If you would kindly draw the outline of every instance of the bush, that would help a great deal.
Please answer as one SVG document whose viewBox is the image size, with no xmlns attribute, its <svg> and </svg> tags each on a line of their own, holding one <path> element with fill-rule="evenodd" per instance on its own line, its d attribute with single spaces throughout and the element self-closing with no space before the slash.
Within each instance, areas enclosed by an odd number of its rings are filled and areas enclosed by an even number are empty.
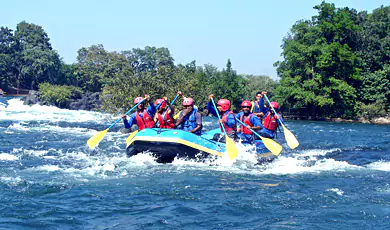
<svg viewBox="0 0 390 230">
<path fill-rule="evenodd" d="M 69 99 L 75 96 L 78 96 L 82 94 L 82 90 L 80 88 L 73 86 L 64 86 L 52 85 L 48 83 L 43 83 L 39 85 L 39 98 L 42 103 L 47 104 L 54 105 L 61 108 L 65 108 L 67 107 L 69 103 Z"/>
<path fill-rule="evenodd" d="M 371 104 L 365 105 L 367 104 L 361 103 L 357 104 L 357 113 L 358 117 L 362 117 L 366 119 L 371 120 L 374 118 L 381 117 L 385 117 L 386 115 L 386 105 L 384 101 L 379 100 Z"/>
</svg>

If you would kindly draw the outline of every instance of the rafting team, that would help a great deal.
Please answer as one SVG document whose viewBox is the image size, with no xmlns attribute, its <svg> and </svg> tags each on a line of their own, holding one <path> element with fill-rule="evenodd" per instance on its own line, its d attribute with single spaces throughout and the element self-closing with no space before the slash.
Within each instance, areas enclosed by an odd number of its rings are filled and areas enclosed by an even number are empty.
<svg viewBox="0 0 390 230">
<path fill-rule="evenodd" d="M 278 111 L 279 107 L 278 102 L 270 102 L 271 106 L 276 110 L 276 115 L 269 105 L 264 105 L 264 95 L 268 94 L 265 91 L 256 93 L 256 100 L 252 102 L 248 100 L 244 100 L 241 104 L 241 111 L 235 115 L 231 109 L 231 102 L 227 99 L 219 99 L 216 106 L 217 112 L 213 104 L 214 94 L 208 96 L 209 101 L 207 104 L 207 109 L 213 116 L 220 117 L 219 123 L 224 126 L 227 136 L 235 140 L 241 139 L 243 143 L 251 143 L 258 137 L 253 134 L 251 130 L 255 131 L 263 137 L 274 139 L 279 125 L 278 121 L 283 122 L 281 115 Z M 193 133 L 197 135 L 201 135 L 202 125 L 202 116 L 195 105 L 193 98 L 184 97 L 180 90 L 177 95 L 182 95 L 183 99 L 182 105 L 184 109 L 175 116 L 175 109 L 166 97 L 158 99 L 153 103 L 149 95 L 145 95 L 145 98 L 137 96 L 134 100 L 134 105 L 138 104 L 137 111 L 129 116 L 129 121 L 124 113 L 122 117 L 125 129 L 131 129 L 132 125 L 137 125 L 139 130 L 147 128 L 154 128 L 181 129 Z M 225 135 L 216 134 L 212 139 L 216 141 L 225 142 Z M 146 108 L 141 102 L 145 99 L 150 105 Z M 240 124 L 237 120 L 243 122 L 246 126 Z M 221 131 L 223 132 L 222 126 Z"/>
</svg>

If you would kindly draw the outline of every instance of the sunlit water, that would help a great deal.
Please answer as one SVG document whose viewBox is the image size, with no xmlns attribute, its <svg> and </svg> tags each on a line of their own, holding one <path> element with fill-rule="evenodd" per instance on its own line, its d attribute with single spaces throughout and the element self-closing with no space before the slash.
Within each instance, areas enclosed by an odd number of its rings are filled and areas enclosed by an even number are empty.
<svg viewBox="0 0 390 230">
<path fill-rule="evenodd" d="M 269 164 L 256 166 L 256 159 L 252 154 L 241 151 L 237 161 L 231 163 L 227 158 L 211 159 L 203 163 L 175 159 L 173 164 L 158 164 L 147 152 L 131 158 L 125 156 L 125 142 L 127 135 L 120 133 L 121 123 L 114 126 L 95 150 L 88 149 L 86 142 L 90 137 L 112 124 L 118 117 L 97 112 L 67 110 L 38 105 L 26 106 L 19 99 L 0 97 L 0 228 L 9 229 L 290 229 L 390 229 L 390 126 L 287 121 L 287 126 L 298 138 L 301 145 L 295 150 L 289 149 L 281 133 L 276 140 L 284 146 L 280 158 Z M 214 119 L 206 118 L 204 122 L 206 129 L 216 128 Z"/>
</svg>

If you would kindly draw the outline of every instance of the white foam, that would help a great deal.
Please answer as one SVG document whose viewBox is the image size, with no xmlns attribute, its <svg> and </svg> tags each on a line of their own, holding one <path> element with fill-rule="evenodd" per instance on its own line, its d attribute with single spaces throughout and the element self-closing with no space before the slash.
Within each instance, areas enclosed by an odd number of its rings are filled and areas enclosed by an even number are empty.
<svg viewBox="0 0 390 230">
<path fill-rule="evenodd" d="M 60 170 L 59 166 L 55 165 L 44 165 L 36 167 L 37 170 L 42 171 L 46 171 L 51 172 Z"/>
<path fill-rule="evenodd" d="M 5 161 L 14 161 L 19 159 L 17 156 L 5 153 L 1 153 L 0 156 L 0 160 Z"/>
<path fill-rule="evenodd" d="M 58 121 L 75 122 L 102 122 L 108 120 L 113 120 L 117 119 L 117 117 L 107 114 L 96 112 L 80 110 L 74 110 L 62 109 L 52 106 L 45 106 L 37 104 L 31 106 L 27 105 L 24 105 L 22 100 L 18 99 L 10 99 L 7 106 L 3 108 L 0 114 L 0 119 L 4 120 L 21 121 L 29 121 L 33 120 L 42 121 L 49 121 L 54 122 Z"/>
<path fill-rule="evenodd" d="M 330 188 L 332 189 L 328 189 L 325 191 L 333 192 L 340 196 L 342 196 L 344 193 L 344 191 L 340 189 L 336 188 Z"/>
<path fill-rule="evenodd" d="M 24 182 L 19 176 L 17 177 L 0 177 L 0 179 L 1 183 L 6 184 L 10 186 L 16 186 Z"/>
<path fill-rule="evenodd" d="M 316 161 L 312 165 L 309 160 L 290 157 L 279 157 L 273 162 L 267 166 L 266 170 L 261 173 L 264 174 L 291 174 L 314 173 L 318 173 L 326 171 L 344 171 L 348 169 L 362 169 L 362 167 L 354 165 L 351 165 L 344 161 L 337 161 L 333 159 L 324 159 Z"/>
<path fill-rule="evenodd" d="M 366 167 L 371 169 L 383 171 L 390 171 L 390 162 L 380 161 L 379 162 L 375 162 L 367 165 Z"/>
</svg>

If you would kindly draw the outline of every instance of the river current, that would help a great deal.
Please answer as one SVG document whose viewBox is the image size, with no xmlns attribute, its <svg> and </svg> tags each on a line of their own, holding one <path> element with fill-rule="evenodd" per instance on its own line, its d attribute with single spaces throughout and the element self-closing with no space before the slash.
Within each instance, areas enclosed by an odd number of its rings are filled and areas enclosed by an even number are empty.
<svg viewBox="0 0 390 230">
<path fill-rule="evenodd" d="M 105 129 L 119 117 L 99 112 L 67 110 L 40 105 L 26 106 L 18 97 L 0 97 L 0 229 L 316 229 L 390 229 L 390 126 L 306 121 L 286 121 L 287 128 L 297 136 L 300 146 L 294 150 L 289 149 L 281 132 L 276 140 L 284 147 L 281 155 L 273 162 L 257 166 L 254 154 L 241 150 L 237 160 L 232 162 L 226 157 L 198 162 L 179 159 L 170 164 L 158 164 L 149 153 L 141 153 L 131 158 L 126 157 L 125 148 L 126 135 L 117 131 L 123 126 L 120 122 L 109 131 L 96 149 L 92 150 L 87 147 L 86 141 L 98 132 Z M 215 118 L 205 117 L 204 122 L 205 130 L 217 127 Z"/>
</svg>

